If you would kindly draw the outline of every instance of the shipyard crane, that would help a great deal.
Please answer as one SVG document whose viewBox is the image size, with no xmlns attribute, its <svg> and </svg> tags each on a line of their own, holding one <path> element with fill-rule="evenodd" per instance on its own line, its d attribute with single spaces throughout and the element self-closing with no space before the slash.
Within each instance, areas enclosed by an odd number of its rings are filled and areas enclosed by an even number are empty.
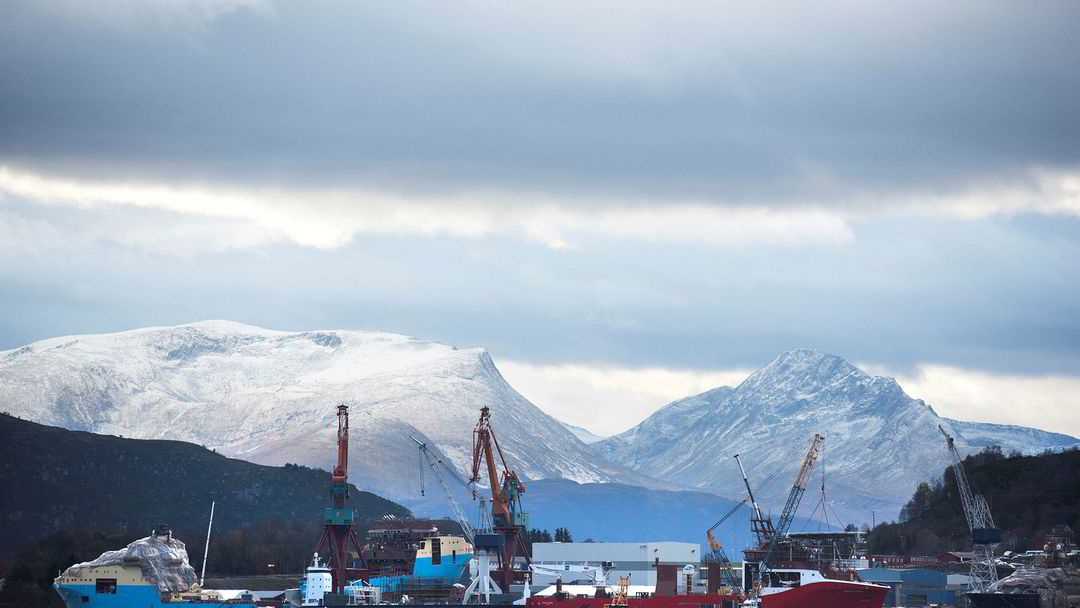
<svg viewBox="0 0 1080 608">
<path fill-rule="evenodd" d="M 741 593 L 741 587 L 723 546 L 715 536 L 714 531 L 726 521 L 746 503 L 748 499 L 744 499 L 732 508 L 723 517 L 707 530 L 706 535 L 709 553 L 705 555 L 704 561 L 709 565 L 708 590 L 711 593 L 719 590 L 719 585 L 714 585 L 714 581 L 720 582 L 735 593 Z M 714 578 L 712 567 L 718 568 L 720 572 L 719 578 Z"/>
<path fill-rule="evenodd" d="M 354 510 L 346 505 L 349 495 L 349 485 L 347 480 L 349 427 L 348 414 L 348 406 L 340 403 L 337 407 L 337 460 L 331 474 L 331 494 L 334 506 L 324 509 L 324 529 L 314 551 L 317 555 L 324 545 L 329 544 L 330 556 L 330 566 L 333 588 L 336 593 L 343 593 L 344 588 L 349 581 L 361 578 L 367 573 L 360 542 L 352 527 L 354 520 Z M 359 567 L 351 567 L 348 561 L 350 545 L 356 553 Z"/>
<path fill-rule="evenodd" d="M 759 564 L 759 580 L 762 580 L 769 567 L 769 561 L 772 557 L 780 540 L 787 535 L 797 509 L 808 484 L 813 467 L 818 458 L 825 438 L 819 434 L 815 434 L 799 471 L 796 477 L 783 510 L 775 528 L 771 531 L 765 556 Z"/>
<path fill-rule="evenodd" d="M 425 460 L 444 491 L 448 502 L 454 513 L 456 519 L 460 525 L 467 540 L 470 544 L 474 544 L 475 534 L 475 529 L 465 514 L 461 506 L 455 498 L 451 489 L 440 469 L 444 469 L 456 479 L 461 481 L 456 474 L 442 459 L 435 456 L 425 443 L 411 436 L 409 437 L 417 444 L 420 457 Z M 424 463 L 421 462 L 420 473 L 421 493 L 425 492 L 423 487 Z"/>
<path fill-rule="evenodd" d="M 752 507 L 752 513 L 751 522 L 753 531 L 759 547 L 766 545 L 773 532 L 772 521 L 763 516 L 760 508 L 755 498 L 746 474 L 740 459 L 739 454 L 735 454 L 734 457 L 739 467 Z"/>
<path fill-rule="evenodd" d="M 971 535 L 973 546 L 973 557 L 971 564 L 969 582 L 971 591 L 984 592 L 993 583 L 997 581 L 997 574 L 993 554 L 994 546 L 1001 542 L 1001 531 L 995 525 L 987 502 L 982 495 L 973 493 L 963 466 L 963 460 L 955 446 L 954 438 L 939 425 L 939 430 L 945 438 L 952 460 L 952 467 L 958 488 L 965 516 Z"/>
<path fill-rule="evenodd" d="M 527 580 L 529 570 L 514 570 L 514 557 L 519 554 L 524 556 L 526 564 L 531 563 L 525 547 L 524 533 L 528 523 L 528 514 L 522 510 L 521 496 L 525 491 L 525 487 L 516 474 L 508 465 L 490 424 L 490 410 L 486 406 L 481 409 L 480 418 L 473 432 L 473 456 L 470 483 L 480 482 L 485 467 L 491 494 L 491 512 L 495 535 L 477 535 L 476 550 L 481 551 L 486 549 L 497 552 L 499 564 L 497 572 L 499 584 L 508 591 L 513 582 Z M 491 543 L 499 546 L 482 546 Z M 501 473 L 498 467 L 499 462 L 502 467 Z"/>
</svg>

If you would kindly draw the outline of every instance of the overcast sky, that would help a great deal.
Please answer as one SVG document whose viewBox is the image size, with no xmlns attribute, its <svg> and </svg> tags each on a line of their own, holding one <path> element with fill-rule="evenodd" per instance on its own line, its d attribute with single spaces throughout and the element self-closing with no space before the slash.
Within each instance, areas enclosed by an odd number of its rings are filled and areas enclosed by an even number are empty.
<svg viewBox="0 0 1080 608">
<path fill-rule="evenodd" d="M 974 420 L 1019 423 L 1080 435 L 1080 20 L 1080 2 L 1063 2 L 717 3 L 276 2 L 257 0 L 8 0 L 0 10 L 0 350 L 50 336 L 223 318 L 279 329 L 356 328 L 396 331 L 462 346 L 486 346 L 515 387 L 551 413 L 601 434 L 624 430 L 672 398 L 739 380 L 783 351 L 809 346 L 892 376 L 943 414 Z"/>
</svg>

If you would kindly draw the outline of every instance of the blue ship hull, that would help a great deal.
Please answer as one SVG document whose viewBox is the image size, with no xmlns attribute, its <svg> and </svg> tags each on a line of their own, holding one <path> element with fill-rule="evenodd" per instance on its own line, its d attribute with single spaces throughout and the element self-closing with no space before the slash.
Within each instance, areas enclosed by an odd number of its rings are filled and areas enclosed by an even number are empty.
<svg viewBox="0 0 1080 608">
<path fill-rule="evenodd" d="M 438 586 L 449 586 L 457 582 L 472 558 L 472 553 L 461 553 L 459 554 L 442 556 L 441 563 L 433 565 L 431 557 L 417 557 L 413 567 L 413 573 L 409 575 L 384 576 L 372 577 L 369 581 L 369 585 L 381 588 L 385 592 L 399 592 L 418 585 L 431 587 Z"/>
</svg>

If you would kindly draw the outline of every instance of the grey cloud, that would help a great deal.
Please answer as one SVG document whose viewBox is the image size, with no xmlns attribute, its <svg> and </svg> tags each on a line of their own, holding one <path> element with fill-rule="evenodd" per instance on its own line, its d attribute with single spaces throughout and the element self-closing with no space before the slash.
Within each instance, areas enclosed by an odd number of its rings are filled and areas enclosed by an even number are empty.
<svg viewBox="0 0 1080 608">
<path fill-rule="evenodd" d="M 569 26 L 550 16 L 486 15 L 473 4 L 280 2 L 272 13 L 237 10 L 222 15 L 195 35 L 123 32 L 61 19 L 18 2 L 0 31 L 0 161 L 35 170 L 79 175 L 286 183 L 338 187 L 360 184 L 396 190 L 506 189 L 548 193 L 762 202 L 815 199 L 842 202 L 861 194 L 948 191 L 982 180 L 1020 179 L 1032 167 L 1075 169 L 1080 162 L 1080 46 L 1072 34 L 1080 15 L 1077 3 L 926 3 L 877 8 L 824 6 L 763 15 L 756 11 L 687 4 L 681 22 L 674 7 L 662 27 L 630 21 L 626 38 L 604 31 L 608 18 L 559 6 Z"/>
<path fill-rule="evenodd" d="M 575 252 L 562 252 L 496 238 L 480 240 L 369 236 L 341 249 L 325 251 L 285 245 L 254 250 L 183 257 L 151 254 L 102 241 L 73 244 L 74 250 L 25 247 L 23 254 L 0 265 L 0 349 L 57 334 L 115 330 L 222 317 L 282 329 L 363 328 L 396 331 L 464 346 L 485 345 L 499 356 L 535 363 L 606 363 L 700 369 L 753 368 L 788 348 L 813 347 L 897 369 L 927 362 L 1003 372 L 1080 375 L 1080 219 L 1019 218 L 972 221 L 867 221 L 857 224 L 858 240 L 849 246 L 833 248 L 770 248 L 724 251 L 701 247 L 597 241 Z M 79 223 L 79 213 L 16 205 L 10 207 L 39 221 Z M 161 211 L 145 211 L 165 223 L 174 219 Z"/>
</svg>

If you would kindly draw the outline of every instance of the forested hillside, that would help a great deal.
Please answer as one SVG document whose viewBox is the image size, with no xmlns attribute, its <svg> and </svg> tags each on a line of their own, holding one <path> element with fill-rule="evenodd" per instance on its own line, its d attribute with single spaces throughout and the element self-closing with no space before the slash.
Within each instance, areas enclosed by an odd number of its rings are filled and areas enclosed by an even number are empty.
<svg viewBox="0 0 1080 608">
<path fill-rule="evenodd" d="M 48 427 L 0 413 L 0 517 L 0 555 L 11 550 L 21 543 L 63 530 L 129 531 L 143 536 L 160 522 L 166 522 L 189 542 L 205 534 L 211 501 L 216 501 L 215 528 L 223 532 L 271 520 L 317 521 L 330 500 L 328 472 L 296 465 L 280 467 L 263 466 L 222 456 L 193 444 L 175 441 L 137 440 Z M 351 503 L 361 520 L 389 514 L 406 517 L 410 512 L 400 505 L 352 486 Z"/>
<path fill-rule="evenodd" d="M 54 428 L 0 414 L 0 578 L 6 579 L 0 594 L 0 605 L 26 607 L 56 604 L 60 598 L 48 588 L 59 570 L 146 536 L 159 522 L 169 523 L 176 537 L 186 542 L 192 563 L 200 566 L 211 501 L 216 501 L 214 536 L 208 573 L 218 575 L 299 572 L 310 558 L 310 551 L 319 535 L 323 508 L 330 503 L 328 472 L 295 465 L 274 468 L 228 458 L 193 444 L 175 441 L 137 440 Z M 350 501 L 361 523 L 388 515 L 407 517 L 408 509 L 352 485 Z"/>
<path fill-rule="evenodd" d="M 1033 456 L 1005 455 L 996 446 L 964 459 L 964 466 L 974 491 L 986 497 L 996 524 L 1005 532 L 1002 550 L 1027 550 L 1054 524 L 1065 524 L 1080 532 L 1080 451 L 1075 449 Z M 940 478 L 920 484 L 901 513 L 901 522 L 879 524 L 869 534 L 870 552 L 877 554 L 935 555 L 950 550 L 970 550 L 970 540 L 952 468 L 946 468 Z"/>
</svg>

